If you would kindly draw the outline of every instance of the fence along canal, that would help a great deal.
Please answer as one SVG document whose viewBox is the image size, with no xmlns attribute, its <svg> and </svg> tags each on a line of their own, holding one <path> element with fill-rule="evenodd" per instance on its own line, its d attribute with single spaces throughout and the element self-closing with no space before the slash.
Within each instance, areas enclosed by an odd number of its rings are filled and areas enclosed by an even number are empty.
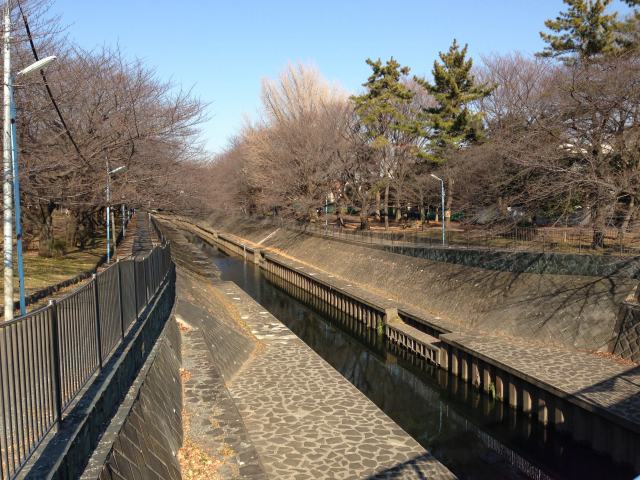
<svg viewBox="0 0 640 480">
<path fill-rule="evenodd" d="M 474 412 L 481 409 L 482 413 L 475 423 L 478 438 L 485 438 L 484 445 L 493 444 L 502 457 L 514 459 L 509 462 L 525 472 L 531 478 L 545 478 L 547 470 L 552 478 L 634 478 L 636 472 L 626 459 L 612 458 L 606 449 L 590 446 L 591 442 L 572 437 L 568 432 L 554 428 L 552 423 L 542 423 L 519 409 L 513 408 L 475 387 L 468 381 L 452 375 L 444 369 L 438 368 L 429 353 L 420 355 L 418 346 L 397 341 L 385 343 L 385 351 L 394 352 L 394 358 L 401 357 L 412 363 L 427 365 L 438 373 L 441 385 L 455 395 L 462 394 L 466 401 L 474 404 Z M 368 333 L 361 338 L 378 337 L 377 333 L 385 314 L 384 310 L 337 288 L 288 264 L 286 260 L 247 246 L 225 235 L 217 234 L 216 245 L 224 252 L 238 255 L 252 263 L 260 264 L 259 274 L 286 291 L 295 298 L 292 292 L 300 292 L 304 305 L 314 305 L 308 300 L 316 298 L 325 309 L 338 313 L 337 318 L 347 318 L 351 331 Z M 488 423 L 509 424 L 508 432 L 499 437 L 502 443 L 484 432 L 487 419 L 485 413 L 494 418 Z M 395 410 L 388 411 L 380 404 L 384 410 L 420 442 L 419 434 L 411 431 L 413 421 L 421 422 L 418 417 L 413 416 L 405 423 L 400 419 L 394 417 Z M 439 458 L 442 462 L 454 471 L 449 458 Z M 234 280 L 243 286 L 244 276 Z M 271 312 L 287 323 L 275 310 Z M 401 317 L 407 320 L 405 312 L 399 312 Z M 245 268 L 252 267 L 245 261 Z M 370 392 L 364 391 L 371 399 Z M 470 426 L 465 418 L 465 426 Z M 383 402 L 388 402 L 388 395 Z M 255 298 L 262 303 L 263 299 Z M 515 453 L 513 449 L 523 454 Z"/>
<path fill-rule="evenodd" d="M 100 372 L 162 285 L 171 265 L 170 245 L 164 242 L 144 256 L 116 262 L 70 294 L 30 313 L 0 324 L 0 479 L 14 478 L 46 436 L 62 421 L 78 395 L 93 376 Z"/>
</svg>

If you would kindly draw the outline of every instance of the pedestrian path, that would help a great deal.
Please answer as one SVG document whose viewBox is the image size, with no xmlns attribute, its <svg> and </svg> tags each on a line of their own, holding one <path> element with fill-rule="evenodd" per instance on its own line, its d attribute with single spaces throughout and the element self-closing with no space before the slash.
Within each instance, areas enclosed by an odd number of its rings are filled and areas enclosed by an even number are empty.
<svg viewBox="0 0 640 480">
<path fill-rule="evenodd" d="M 270 478 L 321 479 L 363 478 L 454 479 L 454 475 L 283 324 L 266 311 L 235 284 L 227 282 L 219 286 L 230 299 L 263 347 L 256 356 L 245 365 L 241 374 L 228 384 L 229 391 L 234 398 Z"/>
</svg>

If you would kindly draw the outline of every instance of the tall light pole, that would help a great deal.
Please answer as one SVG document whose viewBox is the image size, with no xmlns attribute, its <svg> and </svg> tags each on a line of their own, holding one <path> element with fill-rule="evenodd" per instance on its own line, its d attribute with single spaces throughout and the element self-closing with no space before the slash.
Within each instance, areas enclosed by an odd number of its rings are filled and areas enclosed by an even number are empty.
<svg viewBox="0 0 640 480">
<path fill-rule="evenodd" d="M 10 99 L 11 121 L 11 139 L 12 161 L 13 192 L 15 215 L 16 250 L 19 281 L 19 293 L 20 315 L 26 314 L 24 265 L 23 256 L 22 225 L 21 220 L 20 183 L 18 157 L 17 122 L 17 117 L 16 106 L 13 93 L 14 85 L 14 77 L 10 75 Z M 54 56 L 50 56 L 35 62 L 16 74 L 18 78 L 43 69 L 57 58 Z"/>
<path fill-rule="evenodd" d="M 107 219 L 107 229 L 106 233 L 107 245 L 107 263 L 109 263 L 111 258 L 111 248 L 110 241 L 111 243 L 110 235 L 111 217 L 110 200 L 111 202 L 110 193 L 110 183 L 111 175 L 118 173 L 126 168 L 125 166 L 120 166 L 110 171 L 109 163 L 108 159 L 106 163 L 107 179 L 106 195 L 107 205 L 106 215 Z"/>
<path fill-rule="evenodd" d="M 441 206 L 442 236 L 442 243 L 443 247 L 446 243 L 445 218 L 445 189 L 444 184 L 444 180 L 433 174 L 432 173 L 430 176 L 439 181 L 441 185 Z"/>
<path fill-rule="evenodd" d="M 121 210 L 122 234 L 124 240 L 126 233 L 126 225 L 125 210 L 125 206 L 124 202 L 121 206 Z"/>
<path fill-rule="evenodd" d="M 13 319 L 13 227 L 12 222 L 13 218 L 12 177 L 11 146 L 11 105 L 10 98 L 11 94 L 10 53 L 10 32 L 11 26 L 10 15 L 11 11 L 10 2 L 6 0 L 4 12 L 3 53 L 3 98 L 4 102 L 3 123 L 3 172 L 4 176 L 3 187 L 3 233 L 4 273 L 3 277 L 4 285 L 4 317 L 6 321 Z"/>
</svg>

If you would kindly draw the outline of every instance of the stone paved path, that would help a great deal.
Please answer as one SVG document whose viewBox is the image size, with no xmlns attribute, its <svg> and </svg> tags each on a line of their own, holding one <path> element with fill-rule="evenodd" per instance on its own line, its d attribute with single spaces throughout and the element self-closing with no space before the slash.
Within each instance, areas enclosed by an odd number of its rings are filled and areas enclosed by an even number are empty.
<svg viewBox="0 0 640 480">
<path fill-rule="evenodd" d="M 177 265 L 177 276 L 175 316 L 181 328 L 184 401 L 185 444 L 190 448 L 197 445 L 215 464 L 211 469 L 211 480 L 226 479 L 239 479 L 262 480 L 267 478 L 259 456 L 247 432 L 242 418 L 226 386 L 224 374 L 231 374 L 239 368 L 239 363 L 251 353 L 255 341 L 234 333 L 234 320 L 226 318 L 224 306 L 216 302 L 212 290 L 212 283 L 219 280 L 219 273 L 198 249 L 177 232 L 167 229 L 165 233 L 172 244 L 172 254 Z M 218 343 L 212 340 L 211 335 L 218 335 Z"/>
<path fill-rule="evenodd" d="M 252 332 L 264 347 L 228 385 L 269 476 L 280 479 L 336 479 L 367 478 L 450 479 L 455 477 L 415 441 L 283 324 L 257 304 L 235 284 L 227 282 L 220 286 L 233 302 Z"/>
</svg>

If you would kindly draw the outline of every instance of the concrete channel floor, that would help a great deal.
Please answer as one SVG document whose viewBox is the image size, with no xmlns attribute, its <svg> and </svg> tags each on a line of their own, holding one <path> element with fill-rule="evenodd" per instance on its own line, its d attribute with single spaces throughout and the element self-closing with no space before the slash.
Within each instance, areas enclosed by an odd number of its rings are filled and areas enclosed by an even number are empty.
<svg viewBox="0 0 640 480">
<path fill-rule="evenodd" d="M 233 283 L 217 281 L 210 262 L 172 228 L 169 232 L 175 261 L 179 265 L 177 319 L 195 330 L 183 333 L 183 360 L 185 369 L 190 369 L 189 379 L 185 381 L 185 408 L 189 417 L 189 433 L 222 467 L 211 478 L 342 479 L 363 478 L 452 479 L 456 477 L 277 319 L 271 315 Z M 216 289 L 211 296 L 224 295 L 229 313 L 242 323 L 240 329 L 257 344 L 250 356 L 237 351 L 247 347 L 239 339 L 220 330 L 220 317 L 226 313 L 206 307 L 207 300 L 198 293 L 207 290 L 193 284 L 194 280 L 210 283 L 206 287 Z M 224 366 L 224 357 L 245 358 L 244 364 L 234 372 L 231 365 Z M 238 343 L 238 348 L 230 349 L 221 337 Z M 228 453 L 220 455 L 221 444 L 229 446 Z M 227 377 L 222 378 L 220 370 L 227 371 Z M 190 275 L 183 274 L 187 267 Z M 215 335 L 207 334 L 214 329 Z"/>
<path fill-rule="evenodd" d="M 537 342 L 464 329 L 459 325 L 427 313 L 411 305 L 384 297 L 349 281 L 269 250 L 269 255 L 286 265 L 332 285 L 357 297 L 366 300 L 383 308 L 396 308 L 418 317 L 427 319 L 431 324 L 452 332 L 442 335 L 440 339 L 464 349 L 479 353 L 486 358 L 508 370 L 516 372 L 536 385 L 561 394 L 567 400 L 599 413 L 614 422 L 633 431 L 640 432 L 640 367 L 621 364 L 609 358 Z M 252 242 L 230 235 L 249 246 L 255 246 Z"/>
</svg>

